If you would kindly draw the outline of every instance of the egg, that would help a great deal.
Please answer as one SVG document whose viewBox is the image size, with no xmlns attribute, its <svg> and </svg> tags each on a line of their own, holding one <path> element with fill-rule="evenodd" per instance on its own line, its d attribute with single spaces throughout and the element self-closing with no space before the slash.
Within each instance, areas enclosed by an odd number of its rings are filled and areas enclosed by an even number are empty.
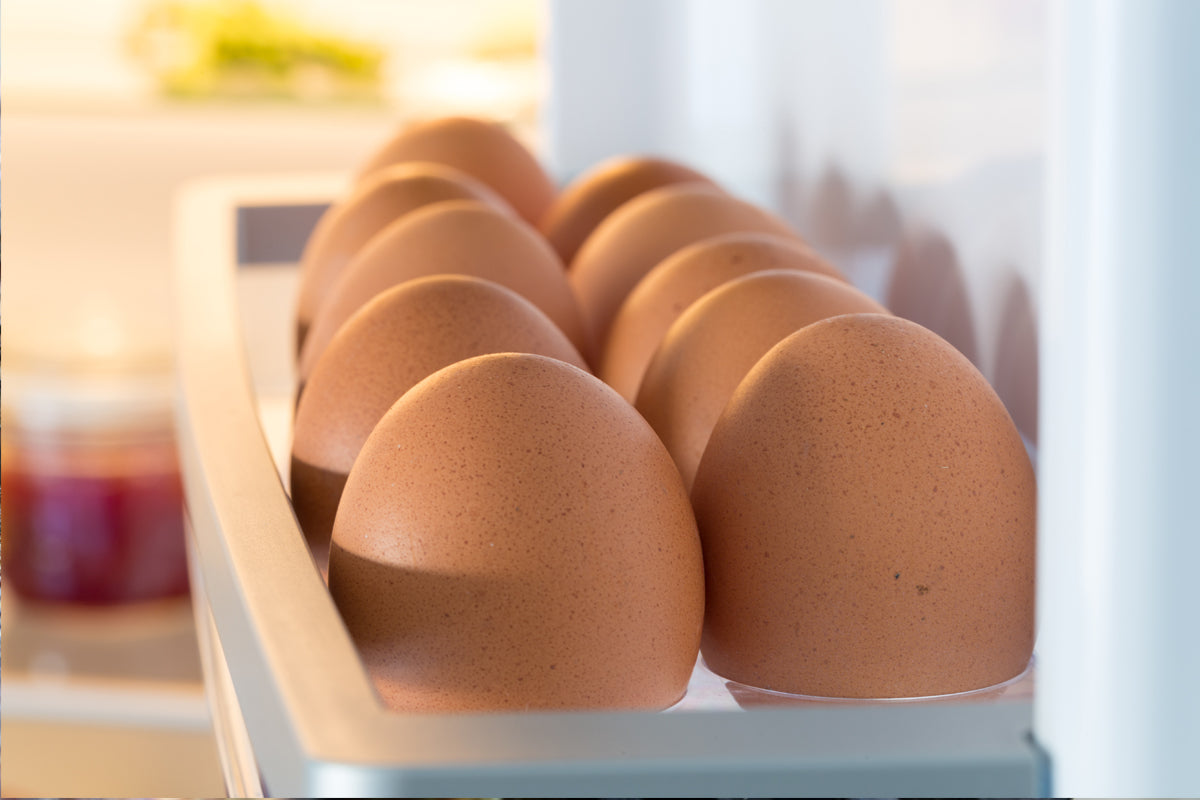
<svg viewBox="0 0 1200 800">
<path fill-rule="evenodd" d="M 709 292 L 687 309 L 668 331 L 649 364 L 635 405 L 659 435 L 677 464 L 686 485 L 690 490 L 696 469 L 716 421 L 744 376 L 773 345 L 806 325 L 831 316 L 854 313 L 887 313 L 883 307 L 850 284 L 827 276 L 791 270 L 757 272 L 730 281 Z"/>
<path fill-rule="evenodd" d="M 692 493 L 706 564 L 706 615 L 702 646 L 703 661 L 717 674 L 741 684 L 793 694 L 860 698 L 897 698 L 948 694 L 990 687 L 1023 673 L 1031 657 L 1034 637 L 1035 478 L 1021 438 L 999 398 L 971 362 L 938 335 L 904 318 L 856 313 L 820 321 L 795 332 L 772 348 L 745 377 L 716 424 L 698 469 Z"/>
<path fill-rule="evenodd" d="M 754 272 L 773 269 L 794 269 L 818 273 L 845 280 L 841 272 L 800 240 L 769 233 L 735 232 L 706 238 L 681 248 L 658 263 L 636 285 L 622 303 L 615 316 L 597 366 L 596 374 L 631 402 L 635 401 L 645 369 L 666 331 L 685 309 L 707 292 L 727 281 Z"/>
<path fill-rule="evenodd" d="M 586 239 L 568 269 L 570 283 L 578 299 L 589 338 L 596 349 L 583 353 L 591 364 L 597 363 L 599 348 L 606 339 L 614 317 L 627 295 L 654 266 L 678 249 L 704 238 L 732 231 L 759 231 L 800 238 L 783 220 L 753 204 L 732 196 L 707 183 L 684 183 L 665 186 L 645 192 L 622 205 L 604 219 Z"/>
<path fill-rule="evenodd" d="M 584 330 L 578 307 L 560 260 L 545 240 L 529 224 L 477 201 L 447 201 L 413 211 L 386 227 L 349 263 L 324 304 L 320 307 L 301 352 L 297 375 L 303 385 L 321 354 L 340 327 L 359 307 L 383 290 L 412 278 L 436 274 L 465 274 L 491 280 L 517 292 L 543 311 L 579 350 L 585 349 Z"/>
<path fill-rule="evenodd" d="M 438 275 L 414 279 L 383 291 L 358 310 L 338 331 L 317 362 L 301 396 L 295 416 L 290 475 L 291 496 L 297 519 L 319 561 L 323 561 L 341 492 L 358 452 L 378 421 L 397 399 L 416 383 L 441 368 L 473 356 L 496 352 L 526 352 L 550 356 L 585 369 L 580 353 L 541 311 L 511 290 L 480 278 L 457 275 Z"/>
<path fill-rule="evenodd" d="M 393 710 L 435 712 L 520 709 L 663 709 L 683 697 L 698 654 L 704 599 L 702 555 L 690 503 L 668 453 L 636 411 L 596 377 L 561 361 L 536 354 L 479 355 L 437 371 L 404 394 L 374 427 L 349 475 L 333 527 L 328 585 L 383 703 Z"/>
<path fill-rule="evenodd" d="M 497 192 L 527 221 L 535 225 L 540 221 L 557 195 L 554 182 L 531 150 L 504 125 L 496 121 L 462 116 L 447 116 L 408 123 L 364 162 L 359 174 L 365 176 L 390 164 L 407 161 L 429 161 L 454 167 L 476 178 Z"/>
<path fill-rule="evenodd" d="M 661 157 L 622 155 L 602 161 L 575 178 L 555 199 L 538 226 L 566 264 L 570 263 L 583 241 L 602 220 L 623 203 L 644 192 L 664 185 L 685 182 L 715 183 L 704 174 L 683 164 Z"/>
<path fill-rule="evenodd" d="M 448 166 L 426 162 L 406 162 L 381 168 L 353 187 L 348 195 L 334 204 L 322 215 L 309 238 L 301 257 L 297 309 L 297 354 L 301 347 L 317 308 L 329 293 L 345 266 L 369 239 L 389 224 L 410 211 L 438 201 L 472 199 L 487 203 L 503 211 L 510 211 L 506 202 L 492 190 L 467 174 Z"/>
</svg>

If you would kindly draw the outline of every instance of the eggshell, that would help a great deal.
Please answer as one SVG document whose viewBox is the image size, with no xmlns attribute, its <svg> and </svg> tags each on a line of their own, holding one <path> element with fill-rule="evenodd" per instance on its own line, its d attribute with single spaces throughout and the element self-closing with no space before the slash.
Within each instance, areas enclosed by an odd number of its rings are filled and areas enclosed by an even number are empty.
<svg viewBox="0 0 1200 800">
<path fill-rule="evenodd" d="M 365 176 L 386 165 L 406 161 L 430 161 L 454 167 L 478 179 L 499 193 L 526 220 L 535 226 L 555 199 L 556 186 L 537 158 L 509 129 L 499 122 L 469 117 L 448 116 L 414 122 L 404 126 L 364 163 L 359 176 Z"/>
<path fill-rule="evenodd" d="M 543 313 L 515 292 L 492 282 L 470 276 L 438 275 L 411 280 L 382 292 L 361 308 L 340 328 L 316 364 L 301 397 L 295 417 L 290 476 L 291 496 L 296 516 L 315 553 L 323 559 L 343 485 L 361 447 L 380 418 L 405 391 L 440 368 L 477 355 L 498 352 L 538 353 L 586 368 L 578 351 Z"/>
<path fill-rule="evenodd" d="M 594 376 L 558 360 L 535 355 L 495 354 L 469 359 L 440 370 L 412 388 L 388 411 L 368 439 L 349 476 L 332 533 L 329 588 L 384 702 L 393 709 L 412 711 L 527 709 L 662 709 L 683 696 L 697 656 L 703 615 L 703 564 L 691 506 L 668 453 L 636 411 Z"/>
<path fill-rule="evenodd" d="M 579 301 L 586 328 L 595 349 L 583 352 L 591 365 L 597 363 L 600 346 L 606 341 L 611 323 L 625 297 L 654 266 L 678 249 L 704 238 L 732 231 L 761 231 L 799 238 L 784 221 L 757 206 L 729 195 L 709 184 L 686 183 L 666 186 L 645 192 L 622 205 L 603 220 L 584 242 L 568 269 L 571 285 Z"/>
<path fill-rule="evenodd" d="M 585 239 L 600 222 L 619 206 L 643 192 L 666 185 L 685 182 L 715 183 L 705 175 L 683 164 L 659 157 L 622 155 L 604 160 L 578 176 L 558 195 L 539 224 L 539 228 L 566 264 L 569 264 Z"/>
<path fill-rule="evenodd" d="M 1023 443 L 1002 403 L 977 369 L 945 340 L 913 322 L 894 316 L 863 314 L 836 317 L 809 325 L 777 344 L 744 378 L 713 431 L 691 490 L 706 562 L 707 609 L 702 649 L 705 664 L 727 679 L 762 688 L 806 695 L 850 697 L 904 697 L 948 694 L 992 686 L 1021 674 L 1031 657 L 1034 632 L 1035 479 Z"/>
<path fill-rule="evenodd" d="M 646 367 L 669 327 L 687 307 L 706 293 L 727 281 L 754 272 L 773 269 L 798 269 L 845 280 L 841 272 L 800 240 L 767 233 L 735 232 L 706 238 L 678 250 L 661 261 L 642 278 L 622 303 L 614 319 L 595 373 L 628 400 L 634 402 Z"/>
<path fill-rule="evenodd" d="M 844 313 L 888 313 L 882 306 L 848 283 L 825 276 L 790 269 L 753 273 L 725 283 L 697 300 L 671 327 L 650 362 L 635 405 L 659 435 L 678 466 L 686 487 L 691 488 L 696 470 L 714 425 L 742 379 L 766 352 L 790 334 L 811 323 Z"/>
<path fill-rule="evenodd" d="M 517 292 L 543 311 L 581 352 L 584 348 L 584 332 L 579 309 L 557 255 L 531 225 L 477 201 L 448 201 L 410 212 L 373 237 L 345 269 L 326 302 L 319 309 L 301 352 L 298 372 L 301 383 L 307 380 L 318 358 L 341 325 L 360 307 L 381 291 L 412 278 L 436 274 L 465 274 L 491 280 Z"/>
<path fill-rule="evenodd" d="M 332 205 L 320 219 L 309 238 L 301 258 L 297 310 L 297 354 L 319 305 L 329 293 L 345 266 L 373 235 L 408 212 L 439 201 L 472 199 L 487 203 L 503 211 L 511 211 L 506 202 L 481 182 L 452 167 L 428 162 L 406 162 L 381 168 L 354 186 L 348 196 Z"/>
</svg>

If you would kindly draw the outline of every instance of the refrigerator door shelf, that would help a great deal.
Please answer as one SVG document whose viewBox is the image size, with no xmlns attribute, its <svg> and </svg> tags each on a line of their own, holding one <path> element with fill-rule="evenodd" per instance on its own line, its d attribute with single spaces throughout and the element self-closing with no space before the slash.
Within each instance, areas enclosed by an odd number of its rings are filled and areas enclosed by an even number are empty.
<svg viewBox="0 0 1200 800">
<path fill-rule="evenodd" d="M 388 711 L 379 702 L 299 530 L 285 488 L 291 401 L 292 328 L 295 264 L 308 230 L 294 218 L 309 219 L 346 185 L 342 174 L 207 178 L 181 190 L 176 210 L 177 416 L 186 490 L 191 564 L 208 690 L 231 794 L 278 796 L 570 796 L 731 796 L 817 794 L 829 796 L 1035 796 L 1046 786 L 1045 765 L 1032 739 L 1031 677 L 1016 682 L 999 696 L 964 696 L 951 702 L 833 703 L 825 701 L 762 703 L 765 693 L 743 693 L 699 667 L 687 699 L 668 713 L 632 712 L 579 713 L 407 714 Z M 279 264 L 255 264 L 255 252 L 270 252 Z"/>
</svg>

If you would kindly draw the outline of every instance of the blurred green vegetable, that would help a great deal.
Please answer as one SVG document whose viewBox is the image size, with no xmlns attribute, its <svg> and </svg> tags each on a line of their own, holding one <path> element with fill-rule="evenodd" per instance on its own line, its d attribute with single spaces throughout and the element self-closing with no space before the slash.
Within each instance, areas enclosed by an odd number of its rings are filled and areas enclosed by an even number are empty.
<svg viewBox="0 0 1200 800">
<path fill-rule="evenodd" d="M 163 93 L 176 97 L 223 97 L 284 98 L 311 101 L 380 100 L 385 52 L 382 47 L 318 31 L 280 10 L 270 9 L 255 0 L 157 0 L 147 5 L 128 37 L 131 51 L 154 74 Z"/>
</svg>

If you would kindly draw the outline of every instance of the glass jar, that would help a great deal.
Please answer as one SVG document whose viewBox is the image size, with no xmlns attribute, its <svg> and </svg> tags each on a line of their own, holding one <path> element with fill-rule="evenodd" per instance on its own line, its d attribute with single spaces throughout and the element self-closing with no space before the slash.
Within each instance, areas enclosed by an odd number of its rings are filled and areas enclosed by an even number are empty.
<svg viewBox="0 0 1200 800">
<path fill-rule="evenodd" d="M 118 604 L 185 595 L 188 585 L 183 519 L 183 494 L 172 419 L 172 387 L 170 371 L 59 370 L 5 365 L 3 380 L 3 408 L 0 426 L 0 505 L 2 561 L 5 584 L 29 599 L 61 603 Z"/>
</svg>

